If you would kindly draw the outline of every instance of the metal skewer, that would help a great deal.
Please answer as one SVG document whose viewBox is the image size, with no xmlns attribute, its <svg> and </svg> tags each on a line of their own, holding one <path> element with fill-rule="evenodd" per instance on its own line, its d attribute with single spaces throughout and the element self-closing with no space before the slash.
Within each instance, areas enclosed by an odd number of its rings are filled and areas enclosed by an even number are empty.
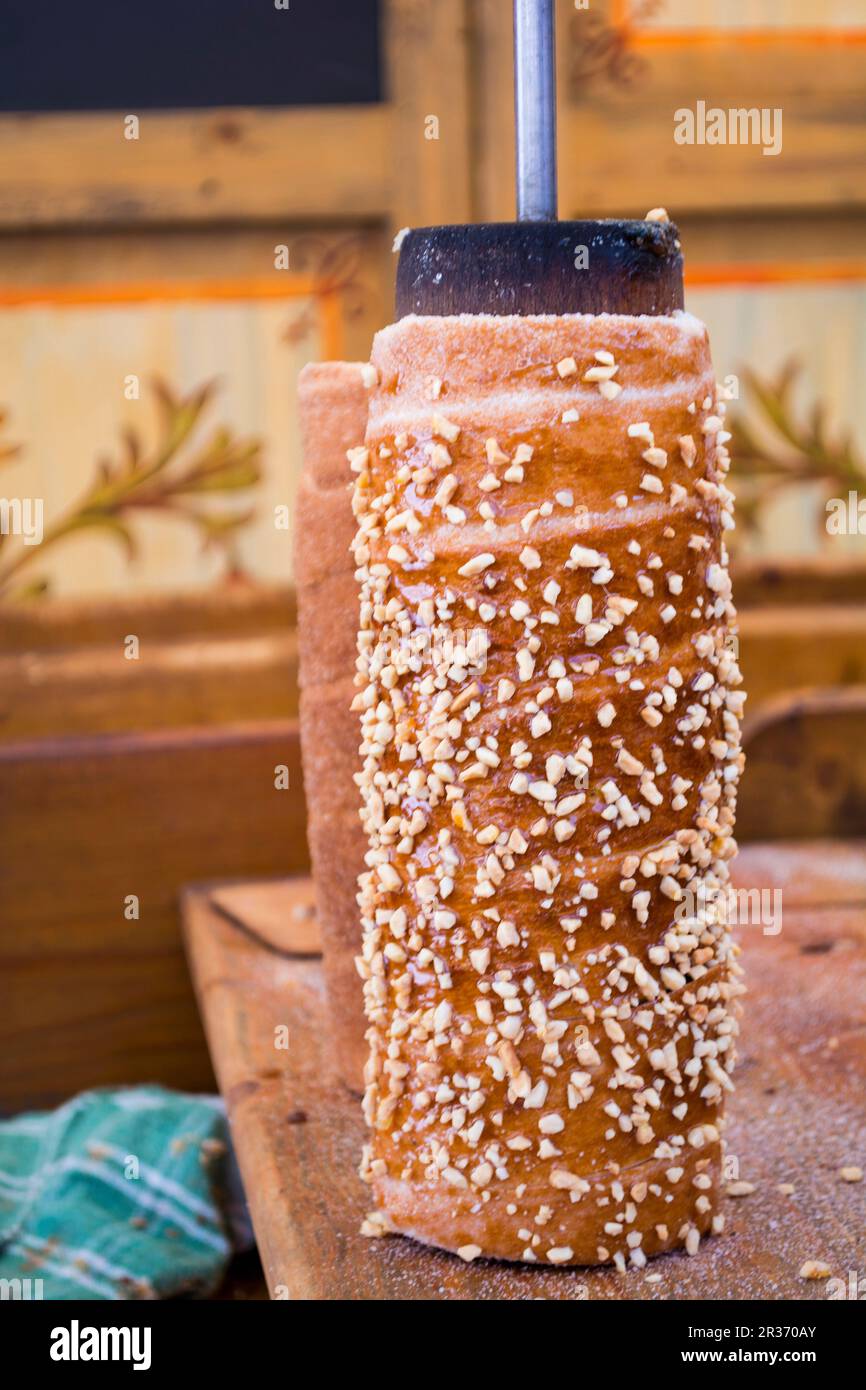
<svg viewBox="0 0 866 1390">
<path fill-rule="evenodd" d="M 519 221 L 555 221 L 557 216 L 555 57 L 555 33 L 554 0 L 514 0 L 514 65 L 516 145 L 516 185 L 517 217 Z"/>
<path fill-rule="evenodd" d="M 517 222 L 432 226 L 409 231 L 401 243 L 396 280 L 396 317 L 408 316 L 597 314 L 668 315 L 683 306 L 682 254 L 675 224 L 626 220 L 557 221 L 554 0 L 513 0 L 514 28 Z"/>
</svg>

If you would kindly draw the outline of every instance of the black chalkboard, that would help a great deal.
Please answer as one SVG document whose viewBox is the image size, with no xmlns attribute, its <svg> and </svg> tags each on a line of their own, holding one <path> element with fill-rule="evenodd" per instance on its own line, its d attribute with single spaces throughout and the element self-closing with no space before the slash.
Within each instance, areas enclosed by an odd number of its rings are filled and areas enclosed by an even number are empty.
<svg viewBox="0 0 866 1390">
<path fill-rule="evenodd" d="M 267 0 L 0 0 L 0 111 L 114 110 L 132 114 L 142 110 L 223 106 L 289 106 L 378 102 L 381 96 L 379 0 L 287 0 Z"/>
</svg>

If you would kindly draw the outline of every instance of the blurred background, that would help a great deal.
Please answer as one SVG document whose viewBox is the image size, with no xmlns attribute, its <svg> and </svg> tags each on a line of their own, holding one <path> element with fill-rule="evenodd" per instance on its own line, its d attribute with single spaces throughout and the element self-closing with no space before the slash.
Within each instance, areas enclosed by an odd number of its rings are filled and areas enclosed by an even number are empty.
<svg viewBox="0 0 866 1390">
<path fill-rule="evenodd" d="M 302 872 L 307 864 L 297 740 L 290 513 L 300 464 L 295 381 L 307 360 L 368 357 L 372 333 L 391 318 L 395 233 L 404 226 L 513 216 L 511 6 L 504 0 L 211 1 L 208 6 L 5 0 L 0 75 L 0 497 L 22 509 L 0 538 L 0 968 L 10 1003 L 0 1011 L 0 1107 L 7 1112 L 52 1104 L 87 1086 L 144 1081 L 204 1090 L 214 1083 L 182 953 L 177 895 L 188 882 Z M 751 742 L 740 829 L 747 838 L 865 834 L 866 522 L 866 8 L 850 0 L 560 0 L 558 8 L 560 216 L 639 216 L 662 204 L 681 227 L 688 307 L 709 324 L 717 373 L 730 387 L 739 527 L 733 542 Z M 696 105 L 782 109 L 783 150 L 675 144 L 674 110 Z M 42 543 L 22 532 L 28 504 L 42 503 Z M 274 767 L 286 766 L 288 788 L 275 787 Z"/>
</svg>

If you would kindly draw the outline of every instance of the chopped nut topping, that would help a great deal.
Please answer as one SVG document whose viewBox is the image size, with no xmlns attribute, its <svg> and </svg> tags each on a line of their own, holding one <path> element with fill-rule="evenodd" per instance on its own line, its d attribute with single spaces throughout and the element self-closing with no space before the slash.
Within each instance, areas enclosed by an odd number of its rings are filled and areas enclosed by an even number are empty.
<svg viewBox="0 0 866 1390">
<path fill-rule="evenodd" d="M 727 1196 L 734 1198 L 750 1195 L 756 1191 L 755 1185 L 747 1181 L 741 1180 L 729 1182 L 725 1190 Z"/>
<path fill-rule="evenodd" d="M 358 959 L 372 1039 L 364 1107 L 371 1133 L 361 1172 L 374 1189 L 386 1180 L 435 1194 L 444 1212 L 466 1213 L 461 1238 L 489 1229 L 510 1258 L 566 1265 L 584 1245 L 621 1271 L 644 1267 L 650 1251 L 680 1243 L 690 1255 L 725 1222 L 715 1209 L 721 1135 L 718 1113 L 730 1087 L 741 985 L 727 922 L 685 904 L 728 884 L 743 707 L 737 663 L 728 641 L 734 622 L 725 534 L 732 523 L 723 396 L 706 393 L 704 340 L 684 326 L 677 389 L 657 395 L 646 352 L 601 319 L 592 333 L 611 333 L 611 348 L 585 337 L 569 352 L 558 329 L 531 327 L 561 347 L 523 360 L 548 365 L 540 376 L 503 380 L 486 422 L 478 376 L 463 373 L 468 358 L 437 349 L 401 366 L 392 341 L 375 356 L 368 443 L 348 453 L 355 476 L 355 559 L 361 590 L 355 709 L 360 719 L 362 815 L 368 846 L 359 895 L 363 937 Z M 419 320 L 396 329 L 407 337 L 446 332 Z M 516 432 L 511 398 L 525 393 L 526 421 Z M 602 440 L 608 451 L 595 470 L 585 454 Z M 365 1223 L 373 1235 L 391 1228 L 378 1213 Z M 726 1194 L 744 1198 L 754 1185 L 736 1180 Z M 461 1258 L 481 1258 L 482 1246 L 465 1242 Z M 454 420 L 428 412 L 443 397 Z M 840 1181 L 861 1180 L 853 1165 L 839 1171 Z M 647 319 L 647 342 L 661 341 Z"/>
</svg>

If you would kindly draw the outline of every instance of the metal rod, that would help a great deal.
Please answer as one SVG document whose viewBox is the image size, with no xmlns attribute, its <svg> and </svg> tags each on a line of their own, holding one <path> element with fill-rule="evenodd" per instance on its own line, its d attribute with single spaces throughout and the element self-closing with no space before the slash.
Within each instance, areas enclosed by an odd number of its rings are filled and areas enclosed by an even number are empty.
<svg viewBox="0 0 866 1390">
<path fill-rule="evenodd" d="M 514 0 L 514 34 L 517 218 L 521 221 L 557 220 L 555 67 L 554 50 L 554 0 Z"/>
</svg>

